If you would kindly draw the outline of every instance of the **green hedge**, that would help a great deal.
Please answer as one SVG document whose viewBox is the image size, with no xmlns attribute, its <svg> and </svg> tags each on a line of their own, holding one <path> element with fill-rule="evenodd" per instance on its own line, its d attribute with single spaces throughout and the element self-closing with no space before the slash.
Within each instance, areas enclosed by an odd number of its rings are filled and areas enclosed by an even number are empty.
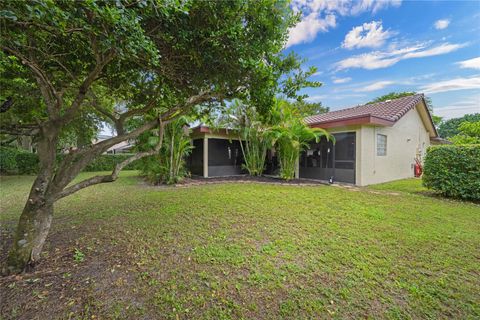
<svg viewBox="0 0 480 320">
<path fill-rule="evenodd" d="M 0 147 L 0 172 L 3 174 L 33 174 L 38 172 L 38 155 L 19 149 L 8 147 Z M 118 154 L 116 155 L 102 155 L 96 159 L 86 167 L 84 171 L 90 172 L 95 171 L 108 171 L 113 169 L 116 164 L 130 157 L 132 155 L 124 154 Z M 124 168 L 124 170 L 139 170 L 140 166 L 139 162 L 135 161 Z M 57 160 L 61 159 L 63 155 L 58 155 Z"/>
<path fill-rule="evenodd" d="M 440 192 L 446 196 L 471 200 L 480 200 L 480 145 L 449 145 L 447 146 L 433 146 L 428 149 L 424 164 L 423 183 L 426 187 Z"/>
<path fill-rule="evenodd" d="M 5 147 L 0 147 L 0 172 L 4 174 L 9 174 L 16 173 L 17 171 L 16 157 L 19 152 L 19 150 L 13 148 Z"/>
<path fill-rule="evenodd" d="M 123 161 L 132 156 L 131 154 L 122 154 L 110 155 L 102 155 L 96 159 L 86 167 L 84 171 L 90 172 L 95 171 L 108 171 L 113 169 L 116 164 Z M 127 166 L 123 170 L 140 170 L 140 165 L 139 161 L 135 161 Z"/>
<path fill-rule="evenodd" d="M 27 152 L 19 152 L 16 156 L 16 161 L 17 173 L 20 174 L 33 174 L 37 172 L 39 167 L 39 162 L 38 155 L 33 153 Z"/>
</svg>

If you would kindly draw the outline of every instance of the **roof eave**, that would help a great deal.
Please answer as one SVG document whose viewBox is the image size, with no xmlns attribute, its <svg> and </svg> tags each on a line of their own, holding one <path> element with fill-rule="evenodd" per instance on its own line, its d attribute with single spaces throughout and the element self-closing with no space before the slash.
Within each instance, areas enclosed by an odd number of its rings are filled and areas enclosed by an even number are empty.
<svg viewBox="0 0 480 320">
<path fill-rule="evenodd" d="M 343 127 L 347 126 L 360 125 L 374 125 L 387 126 L 391 126 L 396 122 L 385 119 L 377 117 L 370 115 L 364 115 L 336 120 L 324 121 L 315 123 L 311 123 L 307 124 L 311 127 L 322 128 L 326 129 L 329 128 Z"/>
<path fill-rule="evenodd" d="M 429 120 L 433 129 L 433 131 L 434 137 L 430 137 L 432 138 L 439 137 L 437 130 L 433 121 L 432 115 L 429 109 L 424 96 L 422 93 L 422 99 L 421 99 L 424 105 L 429 118 Z"/>
</svg>

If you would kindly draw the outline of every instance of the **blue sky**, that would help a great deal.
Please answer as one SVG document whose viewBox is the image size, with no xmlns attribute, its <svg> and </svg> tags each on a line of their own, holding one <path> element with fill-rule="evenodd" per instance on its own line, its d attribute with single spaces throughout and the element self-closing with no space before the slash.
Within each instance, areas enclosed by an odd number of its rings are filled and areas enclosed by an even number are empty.
<svg viewBox="0 0 480 320">
<path fill-rule="evenodd" d="M 367 0 L 357 1 L 293 0 L 291 7 L 302 14 L 302 21 L 290 31 L 286 52 L 294 51 L 302 57 L 307 59 L 306 66 L 316 66 L 319 72 L 312 78 L 323 83 L 322 87 L 305 89 L 310 101 L 319 101 L 333 110 L 365 103 L 378 96 L 394 91 L 413 91 L 422 92 L 433 99 L 434 113 L 446 119 L 461 116 L 466 113 L 480 112 L 480 1 L 381 1 Z"/>
</svg>

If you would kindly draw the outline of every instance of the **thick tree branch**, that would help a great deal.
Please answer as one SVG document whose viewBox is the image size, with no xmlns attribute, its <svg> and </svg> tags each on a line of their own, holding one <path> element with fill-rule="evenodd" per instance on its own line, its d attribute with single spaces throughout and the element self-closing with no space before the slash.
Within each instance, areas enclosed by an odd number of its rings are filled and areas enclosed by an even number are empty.
<svg viewBox="0 0 480 320">
<path fill-rule="evenodd" d="M 34 136 L 38 134 L 39 132 L 40 127 L 37 125 L 33 124 L 29 125 L 25 124 L 26 125 L 18 125 L 4 126 L 0 126 L 0 133 L 3 134 L 7 134 L 19 136 Z"/>
<path fill-rule="evenodd" d="M 153 98 L 147 103 L 145 107 L 136 109 L 131 109 L 123 113 L 117 114 L 110 112 L 101 106 L 95 93 L 91 92 L 91 94 L 93 101 L 92 105 L 98 112 L 112 121 L 114 125 L 118 135 L 124 135 L 124 125 L 126 120 L 131 117 L 136 115 L 145 114 L 156 106 L 157 99 Z"/>
<path fill-rule="evenodd" d="M 65 188 L 82 169 L 98 156 L 105 152 L 110 148 L 121 142 L 136 138 L 141 134 L 156 127 L 160 122 L 164 125 L 170 122 L 182 114 L 188 112 L 191 106 L 210 100 L 214 97 L 207 91 L 191 97 L 184 103 L 172 108 L 158 117 L 158 119 L 153 120 L 130 132 L 100 142 L 74 151 L 66 155 L 59 167 L 52 182 L 53 187 L 48 192 L 54 196 L 64 193 Z M 95 177 L 91 179 L 98 183 L 111 182 L 108 177 L 99 178 Z M 138 157 L 142 158 L 151 154 L 140 153 Z M 118 169 L 121 169 L 130 162 L 126 162 L 123 166 L 119 166 Z M 131 161 L 136 160 L 135 155 Z M 74 192 L 73 190 L 70 194 Z"/>
<path fill-rule="evenodd" d="M 57 200 L 72 194 L 84 188 L 97 184 L 112 182 L 116 180 L 121 170 L 129 164 L 135 161 L 145 157 L 150 156 L 157 154 L 160 150 L 163 142 L 165 122 L 162 122 L 159 118 L 159 141 L 154 149 L 147 151 L 138 153 L 131 157 L 117 164 L 111 174 L 107 175 L 103 175 L 95 176 L 91 178 L 84 180 L 65 189 L 56 196 L 56 200 Z"/>
<path fill-rule="evenodd" d="M 156 106 L 157 99 L 154 97 L 147 103 L 145 107 L 136 109 L 131 109 L 119 115 L 119 120 L 124 121 L 129 118 L 136 115 L 143 114 L 144 114 L 152 109 Z"/>
<path fill-rule="evenodd" d="M 52 83 L 48 77 L 42 69 L 33 61 L 24 56 L 23 54 L 18 51 L 6 46 L 1 46 L 2 50 L 3 50 L 15 56 L 21 60 L 23 64 L 27 66 L 32 70 L 37 81 L 50 113 L 53 115 L 54 114 L 53 105 L 53 99 L 61 100 L 59 95 Z"/>
<path fill-rule="evenodd" d="M 29 21 L 14 21 L 10 20 L 10 22 L 12 22 L 23 27 L 28 27 L 33 26 L 49 32 L 57 32 L 58 28 L 50 26 L 51 25 L 40 24 L 35 22 Z M 86 30 L 83 28 L 78 27 L 78 28 L 73 27 L 68 29 L 61 31 L 67 34 L 72 33 L 79 32 L 83 32 Z"/>
<path fill-rule="evenodd" d="M 185 112 L 190 109 L 191 106 L 199 104 L 207 101 L 213 98 L 213 97 L 209 91 L 203 91 L 197 95 L 190 97 L 184 104 L 178 105 L 172 108 L 168 111 L 160 115 L 160 117 L 164 123 L 179 115 L 181 113 Z M 123 141 L 135 138 L 145 131 L 153 129 L 157 123 L 155 119 L 154 121 L 147 123 L 140 127 L 128 133 L 114 137 L 110 139 L 102 141 L 90 147 L 90 148 L 98 150 L 104 150 L 101 152 L 105 152 L 109 148 Z"/>
<path fill-rule="evenodd" d="M 123 123 L 120 123 L 119 119 L 114 113 L 110 112 L 101 106 L 99 102 L 97 97 L 93 91 L 91 91 L 92 105 L 94 109 L 102 115 L 110 120 L 114 125 L 117 132 L 117 135 L 123 135 L 124 133 Z"/>
<path fill-rule="evenodd" d="M 98 63 L 95 66 L 89 73 L 82 83 L 79 88 L 76 96 L 66 113 L 62 116 L 60 120 L 62 124 L 66 124 L 73 120 L 76 114 L 80 108 L 84 100 L 89 89 L 92 84 L 102 72 L 104 67 L 113 59 L 115 55 L 115 51 L 112 49 L 104 55 L 103 59 Z"/>
</svg>

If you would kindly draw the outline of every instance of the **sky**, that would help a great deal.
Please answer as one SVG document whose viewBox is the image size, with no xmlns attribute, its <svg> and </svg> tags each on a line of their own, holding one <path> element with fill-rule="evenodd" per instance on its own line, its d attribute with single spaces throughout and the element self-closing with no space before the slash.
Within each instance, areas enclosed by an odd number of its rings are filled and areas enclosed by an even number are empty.
<svg viewBox="0 0 480 320">
<path fill-rule="evenodd" d="M 309 96 L 308 101 L 320 102 L 332 110 L 363 104 L 377 97 L 391 92 L 410 91 L 420 92 L 431 98 L 434 106 L 433 113 L 446 119 L 460 117 L 465 114 L 480 112 L 480 1 L 443 1 L 359 0 L 355 1 L 343 0 L 332 1 L 318 0 L 292 0 L 292 8 L 302 16 L 301 21 L 290 31 L 285 53 L 293 51 L 306 60 L 305 67 L 315 66 L 318 70 L 311 79 L 322 82 L 322 87 L 303 89 Z"/>
</svg>

